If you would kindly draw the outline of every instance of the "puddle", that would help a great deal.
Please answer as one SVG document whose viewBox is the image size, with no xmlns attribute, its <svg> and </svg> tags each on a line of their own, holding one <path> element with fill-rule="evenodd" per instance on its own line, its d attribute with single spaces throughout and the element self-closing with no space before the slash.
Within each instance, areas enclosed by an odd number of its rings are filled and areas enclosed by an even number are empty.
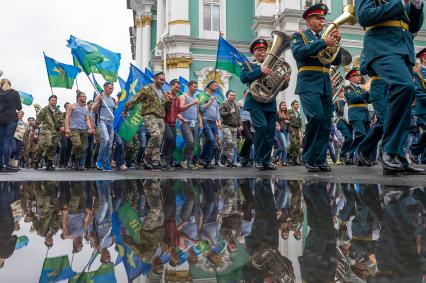
<svg viewBox="0 0 426 283">
<path fill-rule="evenodd" d="M 186 179 L 182 180 L 134 180 L 67 182 L 0 182 L 0 282 L 127 282 L 132 280 L 139 282 L 178 282 L 333 282 L 423 282 L 426 278 L 426 188 L 376 185 L 378 184 L 348 184 L 317 181 L 298 181 L 255 179 Z"/>
</svg>

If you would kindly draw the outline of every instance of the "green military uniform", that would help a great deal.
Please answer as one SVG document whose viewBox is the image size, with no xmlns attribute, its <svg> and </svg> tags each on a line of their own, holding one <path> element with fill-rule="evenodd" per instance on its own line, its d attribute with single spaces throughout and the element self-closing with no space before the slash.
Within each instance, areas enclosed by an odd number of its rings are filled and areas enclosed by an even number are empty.
<svg viewBox="0 0 426 283">
<path fill-rule="evenodd" d="M 369 112 L 367 104 L 369 99 L 369 92 L 364 90 L 359 86 L 352 83 L 346 87 L 344 93 L 346 100 L 348 104 L 348 119 L 353 129 L 354 135 L 354 139 L 348 151 L 349 156 L 353 156 L 354 153 L 357 149 L 358 145 L 366 136 L 369 130 L 370 126 L 370 121 Z M 347 77 L 358 72 L 359 75 L 359 70 L 354 70 L 347 73 Z"/>
<path fill-rule="evenodd" d="M 346 164 L 350 164 L 350 163 L 349 159 L 351 159 L 351 156 L 348 160 L 347 158 L 347 154 L 352 144 L 353 140 L 353 130 L 351 125 L 346 121 L 345 122 L 344 113 L 344 108 L 346 104 L 346 100 L 344 99 L 336 99 L 335 104 L 334 102 L 335 107 L 335 111 L 338 118 L 337 119 L 337 128 L 341 133 L 344 138 L 344 141 L 341 149 L 340 156 L 340 160 L 345 161 Z"/>
<path fill-rule="evenodd" d="M 60 128 L 65 126 L 65 121 L 61 111 L 57 107 L 53 113 L 49 106 L 45 106 L 40 112 L 37 116 L 35 123 L 36 127 L 40 128 L 40 134 L 38 143 L 37 148 L 35 154 L 33 163 L 38 165 L 38 164 L 43 156 L 47 159 L 48 164 L 52 164 L 55 155 L 55 151 L 58 144 L 59 138 L 59 134 Z"/>
<path fill-rule="evenodd" d="M 302 121 L 301 116 L 299 112 L 292 109 L 290 109 L 289 111 L 288 109 L 289 121 L 289 142 L 290 140 L 289 153 L 290 161 L 295 165 L 299 163 L 300 151 L 301 145 L 301 141 Z"/>
<path fill-rule="evenodd" d="M 141 89 L 131 100 L 126 103 L 125 110 L 127 111 L 135 107 L 140 102 L 141 114 L 144 120 L 144 126 L 148 129 L 150 136 L 145 152 L 146 163 L 151 165 L 154 163 L 159 165 L 161 144 L 163 137 L 165 125 L 164 123 L 165 111 L 165 107 L 168 102 L 167 94 L 160 89 L 162 95 L 157 94 L 154 84 L 151 84 Z"/>
<path fill-rule="evenodd" d="M 38 138 L 38 134 L 34 126 L 28 126 L 25 131 L 23 141 L 24 153 L 23 157 L 25 162 L 25 167 L 28 168 L 30 167 L 30 158 L 33 158 L 33 155 L 36 150 L 37 146 Z"/>
<path fill-rule="evenodd" d="M 136 134 L 129 142 L 125 142 L 124 151 L 124 158 L 127 167 L 130 167 L 133 161 L 136 160 L 136 156 L 139 150 L 140 145 L 139 142 L 138 137 Z"/>
<path fill-rule="evenodd" d="M 39 236 L 45 237 L 50 231 L 52 234 L 56 234 L 60 227 L 60 223 L 58 217 L 59 204 L 57 194 L 57 187 L 55 183 L 51 181 L 36 183 L 36 187 L 35 191 L 37 206 L 37 214 L 33 221 L 34 228 Z"/>
<path fill-rule="evenodd" d="M 412 145 L 411 149 L 411 153 L 415 155 L 414 157 L 418 160 L 417 156 L 420 156 L 420 163 L 426 164 L 426 92 L 425 94 L 426 88 L 426 84 L 424 80 L 424 75 L 426 75 L 426 68 L 420 68 L 421 73 L 414 72 L 414 76 L 416 84 L 416 96 L 415 115 L 417 118 L 417 125 L 423 128 L 423 131 L 418 138 L 416 142 Z"/>
<path fill-rule="evenodd" d="M 415 95 L 415 87 L 412 75 L 412 68 L 415 63 L 413 35 L 419 31 L 423 23 L 423 5 L 421 1 L 414 4 L 412 0 L 406 4 L 402 1 L 386 1 L 356 0 L 356 12 L 359 23 L 366 31 L 364 38 L 364 45 L 365 71 L 371 76 L 378 75 L 388 87 L 386 98 L 386 111 L 383 132 L 381 161 L 384 169 L 384 173 L 402 171 L 418 174 L 418 169 L 410 167 L 404 155 L 404 145 L 407 138 L 410 126 L 410 119 L 411 105 Z"/>
<path fill-rule="evenodd" d="M 307 119 L 307 123 L 305 126 L 305 137 L 303 147 L 302 159 L 308 171 L 331 171 L 326 162 L 327 147 L 331 128 L 331 120 L 333 112 L 332 93 L 330 78 L 329 74 L 330 64 L 323 64 L 318 58 L 318 53 L 328 47 L 325 40 L 320 38 L 320 35 L 309 29 L 303 31 L 297 32 L 292 35 L 291 50 L 297 64 L 298 69 L 297 82 L 295 93 L 300 96 L 300 101 Z M 312 16 L 318 16 L 323 17 L 327 14 L 328 10 L 327 6 L 323 4 L 317 4 L 306 10 L 303 16 L 304 20 Z M 339 65 L 341 61 L 341 52 L 339 51 L 331 65 Z"/>
<path fill-rule="evenodd" d="M 246 96 L 243 109 L 250 112 L 251 121 L 255 130 L 254 141 L 254 161 L 260 170 L 262 165 L 264 169 L 274 169 L 271 165 L 271 156 L 273 145 L 273 141 L 275 134 L 275 125 L 277 117 L 277 105 L 275 99 L 268 103 L 260 103 L 254 99 L 250 91 Z M 263 77 L 263 74 L 261 70 L 261 62 L 250 63 L 250 68 L 246 65 L 242 65 L 241 76 L 241 82 L 250 86 L 251 83 Z M 251 44 L 250 48 L 251 54 L 258 48 L 267 48 L 268 46 L 267 42 L 262 39 L 257 39 Z M 287 83 L 283 86 L 282 90 L 288 87 Z"/>
<path fill-rule="evenodd" d="M 237 141 L 237 127 L 242 124 L 239 111 L 239 108 L 234 102 L 226 101 L 220 105 L 219 111 L 222 121 L 222 130 L 224 138 L 223 139 L 223 152 L 226 157 L 227 163 L 228 166 L 232 166 L 234 153 L 234 149 L 236 145 Z M 233 113 L 229 112 L 233 109 L 236 111 Z"/>
</svg>

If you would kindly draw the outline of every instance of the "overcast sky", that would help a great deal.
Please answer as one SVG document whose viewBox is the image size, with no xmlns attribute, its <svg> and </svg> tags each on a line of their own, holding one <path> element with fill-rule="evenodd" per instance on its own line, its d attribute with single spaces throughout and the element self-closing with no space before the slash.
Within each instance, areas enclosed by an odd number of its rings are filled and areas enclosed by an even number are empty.
<svg viewBox="0 0 426 283">
<path fill-rule="evenodd" d="M 47 100 L 51 93 L 43 56 L 43 51 L 49 56 L 63 63 L 72 64 L 70 49 L 66 47 L 66 42 L 71 34 L 81 39 L 95 43 L 110 50 L 121 53 L 121 62 L 119 75 L 125 79 L 127 78 L 131 57 L 131 53 L 128 28 L 133 24 L 132 11 L 127 9 L 125 0 L 75 0 L 69 1 L 47 0 L 7 0 L 1 1 L 0 34 L 1 39 L 0 58 L 0 68 L 4 73 L 3 77 L 9 78 L 14 89 L 27 92 L 33 95 L 34 103 L 38 103 L 43 106 L 47 104 Z M 75 102 L 75 97 L 75 88 L 71 90 L 56 88 L 52 89 L 58 97 L 61 108 L 66 101 Z M 84 73 L 80 73 L 77 78 L 80 89 L 88 94 L 88 98 L 92 97 L 94 91 Z M 35 114 L 33 107 L 23 106 L 26 116 Z M 120 91 L 117 83 L 114 93 Z M 101 77 L 100 83 L 104 81 Z"/>
</svg>

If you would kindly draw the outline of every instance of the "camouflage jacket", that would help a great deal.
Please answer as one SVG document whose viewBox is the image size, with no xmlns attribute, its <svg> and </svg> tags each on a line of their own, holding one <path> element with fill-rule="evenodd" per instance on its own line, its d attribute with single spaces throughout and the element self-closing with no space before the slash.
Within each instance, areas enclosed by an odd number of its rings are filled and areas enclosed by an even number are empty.
<svg viewBox="0 0 426 283">
<path fill-rule="evenodd" d="M 50 109 L 49 106 L 45 106 L 45 107 L 41 109 L 40 113 L 38 114 L 35 122 L 35 126 L 41 129 L 41 133 L 46 133 L 55 134 L 59 132 L 58 126 L 59 127 L 63 127 L 65 126 L 65 122 L 64 117 L 61 111 L 58 108 L 52 115 L 49 113 Z M 53 121 L 52 117 L 53 115 L 53 117 L 55 121 Z"/>
<path fill-rule="evenodd" d="M 298 129 L 302 128 L 302 122 L 300 112 L 297 118 L 295 111 L 293 109 L 289 109 L 291 110 L 288 110 L 289 120 L 289 126 L 293 129 Z"/>
<path fill-rule="evenodd" d="M 165 107 L 168 102 L 169 104 L 168 98 L 166 93 L 164 91 L 161 101 L 158 97 L 154 88 L 154 84 L 149 85 L 144 87 L 132 98 L 126 103 L 125 108 L 126 111 L 133 109 L 138 103 L 141 103 L 141 115 L 144 116 L 150 114 L 152 114 L 160 118 L 165 118 Z"/>
</svg>

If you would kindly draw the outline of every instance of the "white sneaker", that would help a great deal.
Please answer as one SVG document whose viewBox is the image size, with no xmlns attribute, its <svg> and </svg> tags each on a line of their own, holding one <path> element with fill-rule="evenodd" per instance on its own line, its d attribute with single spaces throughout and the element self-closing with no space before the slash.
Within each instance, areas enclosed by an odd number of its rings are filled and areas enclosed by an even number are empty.
<svg viewBox="0 0 426 283">
<path fill-rule="evenodd" d="M 123 165 L 120 166 L 120 171 L 124 171 L 128 169 L 128 167 L 123 164 Z"/>
</svg>

